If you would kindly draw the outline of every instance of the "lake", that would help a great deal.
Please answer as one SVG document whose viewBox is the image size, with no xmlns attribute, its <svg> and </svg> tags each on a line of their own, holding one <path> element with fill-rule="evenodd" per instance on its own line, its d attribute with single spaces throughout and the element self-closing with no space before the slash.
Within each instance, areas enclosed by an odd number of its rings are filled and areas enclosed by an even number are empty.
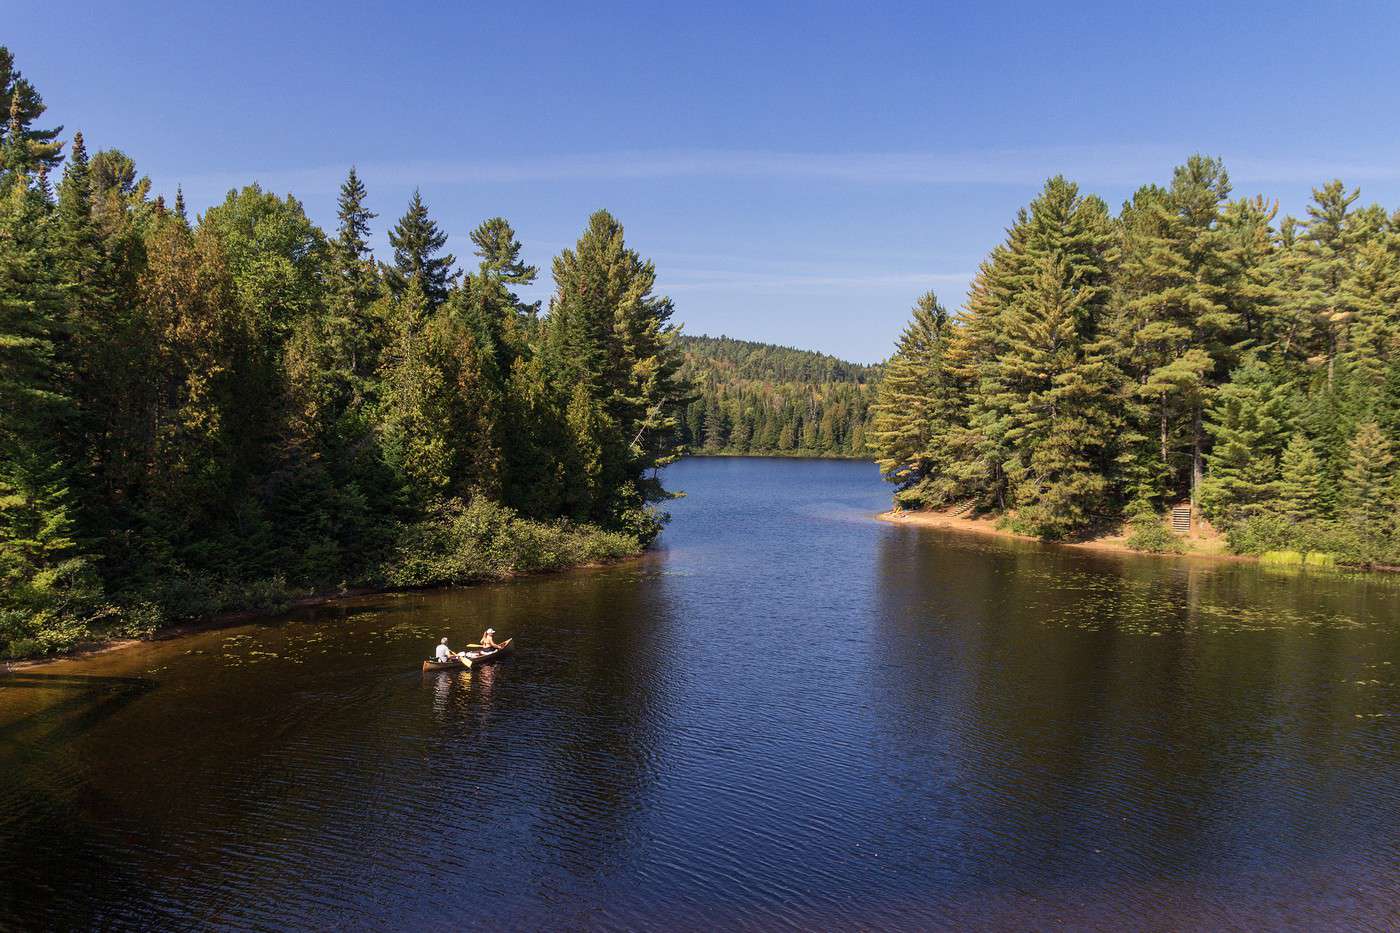
<svg viewBox="0 0 1400 933">
<path fill-rule="evenodd" d="M 1400 912 L 1400 585 L 1394 577 L 1270 572 L 1253 564 L 1106 554 L 875 522 L 890 494 L 872 465 L 840 461 L 690 459 L 669 469 L 668 486 L 686 491 L 656 552 L 623 565 L 492 586 L 370 597 L 0 677 L 0 928 L 413 928 L 913 929 L 941 926 L 1207 929 L 1306 926 L 1394 927 Z M 472 672 L 420 673 L 419 664 L 443 634 L 462 644 L 489 626 L 518 641 L 516 656 Z"/>
</svg>

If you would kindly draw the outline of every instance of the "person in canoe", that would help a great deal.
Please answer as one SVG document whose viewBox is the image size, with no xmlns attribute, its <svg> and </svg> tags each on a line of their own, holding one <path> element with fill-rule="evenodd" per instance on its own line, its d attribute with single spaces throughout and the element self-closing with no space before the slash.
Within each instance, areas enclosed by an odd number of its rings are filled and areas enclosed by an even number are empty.
<svg viewBox="0 0 1400 933">
<path fill-rule="evenodd" d="M 483 634 L 480 640 L 480 647 L 484 650 L 496 649 L 501 647 L 494 639 L 494 628 L 488 628 Z"/>
<path fill-rule="evenodd" d="M 439 662 L 445 663 L 458 658 L 458 653 L 451 650 L 448 646 L 448 640 L 445 636 L 440 642 L 436 649 L 436 655 L 435 659 Z"/>
</svg>

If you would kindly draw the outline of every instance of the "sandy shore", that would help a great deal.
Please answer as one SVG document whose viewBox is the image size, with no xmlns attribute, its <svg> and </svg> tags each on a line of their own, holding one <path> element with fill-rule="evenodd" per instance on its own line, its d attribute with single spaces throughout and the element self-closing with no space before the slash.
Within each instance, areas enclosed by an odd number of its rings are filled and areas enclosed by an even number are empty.
<svg viewBox="0 0 1400 933">
<path fill-rule="evenodd" d="M 1056 542 L 1055 546 L 1094 551 L 1173 558 L 1206 558 L 1216 560 L 1253 561 L 1257 558 L 1228 553 L 1223 536 L 1209 530 L 1203 532 L 1197 531 L 1181 539 L 1186 548 L 1185 552 L 1157 554 L 1136 550 L 1128 546 L 1125 534 L 1119 530 L 1081 540 Z M 997 526 L 998 517 L 990 516 L 970 517 L 957 507 L 942 510 L 914 511 L 893 510 L 878 515 L 879 520 L 895 524 L 949 529 L 1004 538 L 1037 541 L 1034 537 L 1013 532 Z"/>
</svg>

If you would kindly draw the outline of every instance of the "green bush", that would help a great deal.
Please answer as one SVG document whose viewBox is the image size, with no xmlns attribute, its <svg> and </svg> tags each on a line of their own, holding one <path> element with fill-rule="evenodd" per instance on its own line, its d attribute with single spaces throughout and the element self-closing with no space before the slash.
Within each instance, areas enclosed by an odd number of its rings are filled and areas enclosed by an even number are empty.
<svg viewBox="0 0 1400 933">
<path fill-rule="evenodd" d="M 400 588 L 499 580 L 515 573 L 554 571 L 584 564 L 618 559 L 638 552 L 643 546 L 639 536 L 560 521 L 548 523 L 521 518 L 509 508 L 479 497 L 467 505 L 456 499 L 444 503 L 427 519 L 404 526 L 393 552 L 378 575 L 379 582 Z"/>
<path fill-rule="evenodd" d="M 1367 533 L 1350 523 L 1340 520 L 1319 520 L 1294 522 L 1272 515 L 1257 515 L 1233 524 L 1227 531 L 1227 541 L 1232 552 L 1240 554 L 1265 555 L 1271 552 L 1295 552 L 1301 555 L 1298 562 L 1315 567 L 1342 565 L 1357 566 L 1395 563 L 1400 544 L 1394 539 Z M 1272 558 L 1277 565 L 1279 558 Z"/>
<path fill-rule="evenodd" d="M 1130 523 L 1126 545 L 1135 550 L 1156 553 L 1182 553 L 1185 549 L 1183 542 L 1159 518 L 1151 521 Z"/>
<path fill-rule="evenodd" d="M 1227 544 L 1232 553 L 1257 556 L 1269 551 L 1282 551 L 1291 549 L 1296 542 L 1298 525 L 1275 515 L 1261 514 L 1245 519 L 1230 526 L 1226 531 Z"/>
<path fill-rule="evenodd" d="M 1126 542 L 1127 546 L 1135 550 L 1153 553 L 1182 553 L 1185 549 L 1183 542 L 1168 527 L 1163 516 L 1153 507 L 1150 501 L 1144 498 L 1136 498 L 1126 508 L 1128 536 Z"/>
</svg>

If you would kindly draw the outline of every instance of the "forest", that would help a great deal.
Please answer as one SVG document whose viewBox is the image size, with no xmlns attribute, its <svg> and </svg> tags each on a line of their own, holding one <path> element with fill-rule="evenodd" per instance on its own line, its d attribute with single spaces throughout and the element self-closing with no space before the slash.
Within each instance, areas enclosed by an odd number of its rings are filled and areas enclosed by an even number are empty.
<svg viewBox="0 0 1400 933">
<path fill-rule="evenodd" d="M 881 368 L 847 362 L 826 354 L 731 338 L 681 335 L 677 344 L 683 355 L 681 374 L 696 393 L 679 425 L 680 443 L 699 454 L 819 457 L 867 457 L 866 436 L 870 407 Z"/>
<path fill-rule="evenodd" d="M 664 491 L 655 471 L 679 455 L 678 425 L 691 396 L 681 377 L 671 301 L 654 293 L 655 268 L 625 244 L 623 226 L 605 210 L 593 214 L 577 243 L 553 259 L 554 294 L 545 310 L 515 294 L 539 272 L 523 262 L 516 232 L 502 217 L 487 219 L 469 233 L 475 268 L 459 270 L 444 233 L 417 192 L 388 233 L 392 261 L 378 262 L 366 244 L 376 215 L 353 167 L 339 190 L 338 228 L 328 234 L 311 222 L 298 201 L 248 185 L 192 219 L 178 190 L 169 202 L 119 149 L 89 152 L 86 139 L 47 122 L 41 94 L 0 50 L 0 348 L 0 657 L 44 654 L 98 637 L 146 634 L 171 621 L 233 609 L 270 608 L 298 593 L 465 582 L 625 556 L 647 545 L 662 527 Z"/>
<path fill-rule="evenodd" d="M 919 299 L 881 384 L 868 437 L 901 509 L 951 507 L 1001 515 L 1012 529 L 1052 539 L 1088 534 L 1107 525 L 1126 522 L 1132 545 L 1150 551 L 1180 547 L 1161 520 L 1162 509 L 1188 501 L 1241 553 L 1288 551 L 1353 565 L 1400 565 L 1400 213 L 1360 203 L 1359 192 L 1335 180 L 1315 189 L 1305 217 L 1278 216 L 1278 205 L 1261 196 L 1235 197 L 1222 161 L 1197 155 L 1174 170 L 1169 186 L 1143 185 L 1114 215 L 1105 202 L 1057 176 L 1015 217 L 1004 239 L 981 264 L 961 314 L 950 315 L 931 294 Z"/>
</svg>

